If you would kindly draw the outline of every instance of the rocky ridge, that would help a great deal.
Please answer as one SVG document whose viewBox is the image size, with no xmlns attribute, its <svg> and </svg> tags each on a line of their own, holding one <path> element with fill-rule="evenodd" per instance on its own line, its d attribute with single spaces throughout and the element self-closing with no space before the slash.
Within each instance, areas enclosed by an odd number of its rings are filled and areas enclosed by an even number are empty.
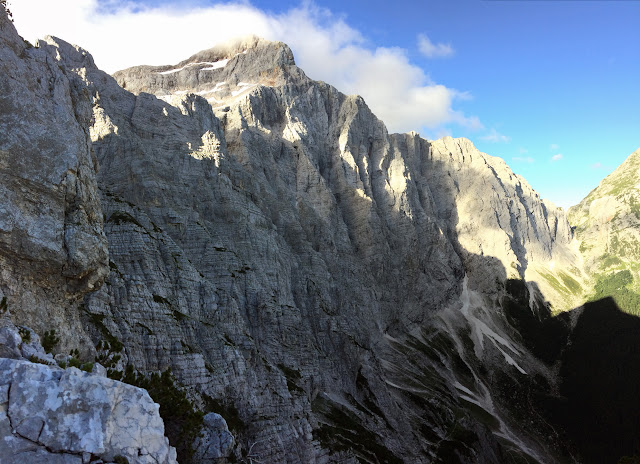
<svg viewBox="0 0 640 464">
<path fill-rule="evenodd" d="M 160 372 L 170 367 L 179 382 L 201 409 L 224 415 L 237 441 L 232 453 L 239 459 L 278 463 L 379 462 L 571 462 L 570 452 L 529 399 L 556 388 L 555 354 L 541 360 L 513 321 L 531 314 L 539 322 L 549 316 L 540 289 L 559 308 L 573 297 L 542 279 L 538 285 L 523 280 L 565 268 L 571 275 L 575 251 L 565 214 L 544 201 L 500 160 L 479 152 L 465 139 L 424 140 L 416 134 L 390 134 L 360 97 L 343 95 L 331 86 L 305 77 L 286 45 L 254 39 L 195 55 L 177 66 L 130 68 L 111 77 L 96 68 L 88 52 L 51 37 L 28 49 L 6 22 L 2 25 L 15 51 L 15 66 L 40 56 L 72 81 L 91 104 L 93 119 L 83 127 L 98 161 L 97 188 L 91 183 L 91 194 L 100 200 L 109 255 L 109 276 L 103 286 L 87 295 L 79 308 L 70 295 L 60 299 L 56 314 L 39 320 L 54 322 L 67 347 L 80 347 L 84 357 L 115 360 L 114 343 L 124 346 L 114 370 L 130 365 L 140 372 Z M 29 308 L 10 284 L 21 269 L 11 267 L 0 283 L 11 318 L 37 323 L 45 298 Z M 106 250 L 88 237 L 88 250 L 105 250 L 94 267 L 104 274 Z M 196 94 L 225 87 L 219 102 Z M 36 292 L 43 284 L 30 280 L 27 292 Z M 2 159 L 18 158 L 17 150 Z"/>
<path fill-rule="evenodd" d="M 592 288 L 604 284 L 610 275 L 623 272 L 632 279 L 619 279 L 620 283 L 616 287 L 624 286 L 635 293 L 640 293 L 640 270 L 637 264 L 640 260 L 640 183 L 640 149 L 633 153 L 612 173 L 604 179 L 597 188 L 592 191 L 580 203 L 569 210 L 569 217 L 575 229 L 585 267 L 592 279 Z M 635 301 L 627 301 L 624 309 L 637 312 Z M 606 291 L 614 291 L 618 288 L 610 288 Z"/>
<path fill-rule="evenodd" d="M 89 128 L 92 118 L 91 102 L 86 89 L 76 74 L 59 67 L 54 50 L 32 47 L 19 36 L 0 7 L 0 96 L 0 196 L 3 200 L 0 209 L 0 298 L 16 322 L 30 325 L 41 333 L 52 327 L 65 327 L 69 332 L 64 347 L 92 345 L 81 326 L 76 308 L 82 296 L 100 286 L 108 273 L 108 251 L 96 181 L 97 161 L 91 147 Z"/>
</svg>

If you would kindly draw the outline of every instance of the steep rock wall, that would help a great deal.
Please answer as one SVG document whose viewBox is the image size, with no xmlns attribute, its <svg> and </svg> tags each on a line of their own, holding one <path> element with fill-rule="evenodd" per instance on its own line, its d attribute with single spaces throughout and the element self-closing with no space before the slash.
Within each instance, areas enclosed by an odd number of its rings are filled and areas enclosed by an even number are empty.
<svg viewBox="0 0 640 464">
<path fill-rule="evenodd" d="M 76 74 L 62 69 L 55 50 L 29 46 L 15 31 L 4 10 L 0 8 L 0 156 L 0 296 L 16 322 L 27 322 L 41 332 L 52 328 L 66 331 L 64 346 L 86 345 L 91 342 L 84 337 L 74 305 L 86 293 L 100 286 L 108 273 L 107 241 L 102 228 L 103 220 L 96 182 L 97 161 L 92 151 L 89 132 L 92 116 L 88 92 Z"/>
<path fill-rule="evenodd" d="M 563 212 L 545 203 L 501 161 L 480 153 L 465 139 L 429 142 L 414 135 L 390 135 L 359 96 L 345 96 L 326 84 L 310 80 L 293 63 L 286 45 L 257 42 L 243 53 L 238 45 L 225 67 L 204 70 L 224 58 L 207 51 L 174 67 L 140 67 L 116 73 L 117 80 L 128 89 L 156 93 L 162 101 L 143 93 L 130 95 L 97 70 L 87 69 L 85 75 L 95 99 L 94 145 L 102 166 L 99 181 L 104 198 L 113 269 L 109 285 L 88 300 L 88 311 L 105 316 L 111 330 L 126 343 L 129 361 L 147 370 L 172 366 L 181 382 L 195 390 L 237 407 L 243 425 L 236 425 L 241 446 L 270 462 L 332 462 L 342 460 L 426 462 L 497 462 L 512 454 L 550 460 L 556 437 L 546 447 L 518 428 L 516 415 L 497 406 L 510 401 L 495 390 L 511 385 L 524 391 L 549 387 L 535 377 L 554 379 L 546 367 L 529 354 L 503 316 L 500 304 L 508 278 L 526 278 L 534 264 L 546 268 L 553 259 L 573 260 L 570 230 Z M 229 87 L 237 89 L 206 100 L 192 93 Z M 504 373 L 486 376 L 487 365 Z M 543 432 L 542 422 L 530 429 Z M 252 56 L 276 57 L 253 61 Z"/>
</svg>

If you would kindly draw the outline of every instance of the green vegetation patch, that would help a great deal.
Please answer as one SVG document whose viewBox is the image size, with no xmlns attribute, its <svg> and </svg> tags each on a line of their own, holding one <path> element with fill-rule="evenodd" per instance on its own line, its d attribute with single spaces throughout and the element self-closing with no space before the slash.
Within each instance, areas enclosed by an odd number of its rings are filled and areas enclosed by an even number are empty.
<svg viewBox="0 0 640 464">
<path fill-rule="evenodd" d="M 631 195 L 629 199 L 629 204 L 631 211 L 637 219 L 640 219 L 640 202 L 637 201 L 635 195 Z"/>
<path fill-rule="evenodd" d="M 356 455 L 359 461 L 390 464 L 400 464 L 404 462 L 384 445 L 379 443 L 376 435 L 364 427 L 356 414 L 336 403 L 319 397 L 314 401 L 313 410 L 321 413 L 326 419 L 326 423 L 320 423 L 319 427 L 313 431 L 314 439 L 317 439 L 326 448 L 333 451 L 350 451 Z"/>
<path fill-rule="evenodd" d="M 19 327 L 18 330 L 23 342 L 24 343 L 29 344 L 31 341 L 31 331 L 28 329 L 24 327 Z"/>
<path fill-rule="evenodd" d="M 145 229 L 140 223 L 137 219 L 136 219 L 130 214 L 126 212 L 118 210 L 111 214 L 107 221 L 108 223 L 112 223 L 118 225 L 125 223 L 131 223 L 136 225 L 143 229 Z"/>
<path fill-rule="evenodd" d="M 35 355 L 31 355 L 28 359 L 29 361 L 33 363 L 37 363 L 50 366 L 56 365 L 55 364 L 51 362 L 44 359 L 42 359 Z"/>
<path fill-rule="evenodd" d="M 604 269 L 622 264 L 623 263 L 621 259 L 617 256 L 608 253 L 604 253 L 600 258 L 601 266 Z"/>
<path fill-rule="evenodd" d="M 122 343 L 110 332 L 103 322 L 105 315 L 99 314 L 90 313 L 87 311 L 88 316 L 91 323 L 96 326 L 103 336 L 108 344 L 110 350 L 117 353 L 122 351 L 124 347 Z"/>
<path fill-rule="evenodd" d="M 581 294 L 583 290 L 579 282 L 572 277 L 568 274 L 563 272 L 559 272 L 559 276 L 566 287 L 571 293 L 576 294 Z"/>
<path fill-rule="evenodd" d="M 595 190 L 601 191 L 600 196 L 609 195 L 617 197 L 624 194 L 635 187 L 637 180 L 636 174 L 640 165 L 640 157 L 634 156 L 635 157 L 630 157 L 621 165 L 621 169 L 624 165 L 623 171 L 619 168 L 614 173 L 603 180 L 601 187 Z"/>
<path fill-rule="evenodd" d="M 60 341 L 60 337 L 57 337 L 55 329 L 50 330 L 45 332 L 41 340 L 42 346 L 46 353 L 51 353 L 55 347 Z"/>
<path fill-rule="evenodd" d="M 595 285 L 594 294 L 590 296 L 589 301 L 594 302 L 607 297 L 612 297 L 619 308 L 625 312 L 636 316 L 640 316 L 640 295 L 628 288 L 633 282 L 633 276 L 629 270 L 624 270 L 615 273 L 600 277 Z"/>
<path fill-rule="evenodd" d="M 215 412 L 223 416 L 229 428 L 232 432 L 241 433 L 247 428 L 247 424 L 240 417 L 238 409 L 231 403 L 224 402 L 220 400 L 213 398 L 209 395 L 203 394 L 205 405 L 207 411 Z"/>
<path fill-rule="evenodd" d="M 194 451 L 192 444 L 202 428 L 204 413 L 196 409 L 186 396 L 185 392 L 176 386 L 174 377 L 169 368 L 160 374 L 154 373 L 146 375 L 135 371 L 132 365 L 128 365 L 120 380 L 124 382 L 147 390 L 153 401 L 160 405 L 159 413 L 165 423 L 165 433 L 171 445 L 176 448 L 179 462 L 191 462 Z"/>
<path fill-rule="evenodd" d="M 540 274 L 554 289 L 560 293 L 567 294 L 569 293 L 569 290 L 562 284 L 558 280 L 555 276 L 550 273 L 540 272 Z"/>
</svg>

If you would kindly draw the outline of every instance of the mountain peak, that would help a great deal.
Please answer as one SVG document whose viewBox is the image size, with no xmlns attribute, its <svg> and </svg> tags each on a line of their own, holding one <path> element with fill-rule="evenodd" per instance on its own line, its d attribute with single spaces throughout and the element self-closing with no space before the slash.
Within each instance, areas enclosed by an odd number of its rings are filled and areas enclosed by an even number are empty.
<svg viewBox="0 0 640 464">
<path fill-rule="evenodd" d="M 246 54 L 251 51 L 256 53 L 270 55 L 271 58 L 275 58 L 274 63 L 282 66 L 295 65 L 293 54 L 288 45 L 278 41 L 270 41 L 255 35 L 248 35 L 234 38 L 222 43 L 217 44 L 211 48 L 199 51 L 187 59 L 179 63 L 177 66 L 184 66 L 191 63 L 208 62 L 215 62 L 226 59 L 229 60 L 240 54 Z"/>
<path fill-rule="evenodd" d="M 215 107 L 223 107 L 232 99 L 259 85 L 273 86 L 283 83 L 289 68 L 296 65 L 291 49 L 285 43 L 272 41 L 253 36 L 246 36 L 234 39 L 199 52 L 175 65 L 151 66 L 137 66 L 116 72 L 113 76 L 122 87 L 134 93 L 147 92 L 161 97 L 176 94 L 196 93 L 204 97 Z"/>
</svg>

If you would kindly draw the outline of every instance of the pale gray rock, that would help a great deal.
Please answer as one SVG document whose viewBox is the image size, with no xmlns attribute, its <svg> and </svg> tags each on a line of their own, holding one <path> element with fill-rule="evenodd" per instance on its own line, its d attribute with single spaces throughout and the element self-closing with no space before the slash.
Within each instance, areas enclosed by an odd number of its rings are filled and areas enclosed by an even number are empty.
<svg viewBox="0 0 640 464">
<path fill-rule="evenodd" d="M 391 136 L 359 96 L 346 96 L 324 83 L 312 81 L 289 60 L 286 45 L 257 42 L 255 48 L 229 59 L 206 51 L 176 67 L 134 68 L 115 74 L 119 82 L 139 95 L 124 92 L 110 77 L 89 66 L 81 72 L 94 98 L 93 144 L 101 166 L 99 178 L 113 270 L 106 286 L 86 299 L 88 312 L 101 316 L 107 329 L 127 346 L 127 360 L 142 370 L 158 371 L 170 366 L 179 382 L 197 395 L 214 397 L 222 415 L 238 410 L 231 430 L 237 441 L 236 454 L 264 462 L 299 463 L 353 462 L 373 458 L 395 462 L 448 462 L 439 445 L 461 426 L 475 438 L 470 445 L 457 443 L 472 462 L 498 462 L 504 451 L 489 425 L 461 406 L 469 397 L 501 425 L 501 433 L 521 456 L 552 462 L 556 444 L 541 446 L 534 434 L 546 427 L 539 415 L 525 432 L 509 409 L 509 397 L 499 393 L 506 383 L 515 387 L 538 375 L 552 379 L 550 372 L 524 349 L 499 308 L 506 278 L 526 278 L 535 266 L 545 267 L 555 256 L 570 255 L 571 232 L 562 211 L 544 203 L 534 191 L 497 159 L 481 154 L 464 138 L 429 142 L 413 134 Z M 215 102 L 202 90 L 221 88 L 220 82 L 259 84 Z M 227 68 L 244 56 L 264 56 L 272 61 L 255 60 Z M 207 73 L 199 69 L 227 59 L 225 68 Z M 251 80 L 275 70 L 278 78 L 272 82 Z M 484 209 L 472 203 L 491 190 Z M 487 370 L 505 372 L 501 377 L 486 375 Z"/>
<path fill-rule="evenodd" d="M 582 295 L 559 283 L 574 279 L 578 287 L 584 280 L 584 275 L 572 232 L 564 210 L 541 198 L 522 177 L 514 174 L 502 159 L 482 153 L 467 139 L 446 137 L 426 144 L 414 134 L 395 135 L 397 140 L 413 150 L 422 150 L 421 156 L 429 160 L 428 181 L 434 196 L 438 215 L 446 220 L 448 233 L 458 252 L 463 258 L 471 286 L 486 293 L 495 292 L 496 282 L 506 270 L 507 278 L 523 279 L 534 284 L 556 311 L 571 309 L 581 304 Z M 489 259 L 493 260 L 495 266 L 487 265 Z"/>
<path fill-rule="evenodd" d="M 194 458 L 194 462 L 200 464 L 212 464 L 220 461 L 220 459 L 228 457 L 231 453 L 234 443 L 234 437 L 229 431 L 226 421 L 221 415 L 214 413 L 209 413 L 204 416 L 202 429 L 199 436 L 196 439 L 193 445 L 195 451 Z"/>
<path fill-rule="evenodd" d="M 22 343 L 22 338 L 15 328 L 10 326 L 0 327 L 0 357 L 17 359 L 22 357 L 22 353 L 20 348 Z"/>
<path fill-rule="evenodd" d="M 283 70 L 296 64 L 289 46 L 280 42 L 272 42 L 253 36 L 239 38 L 198 53 L 174 66 L 138 66 L 116 72 L 114 76 L 119 84 L 124 88 L 135 94 L 142 92 L 152 93 L 167 99 L 172 95 L 198 94 L 207 100 L 212 106 L 221 111 L 228 109 L 228 104 L 238 100 L 260 85 L 267 86 L 283 85 L 287 82 Z"/>
<path fill-rule="evenodd" d="M 614 172 L 609 175 L 577 205 L 569 210 L 571 222 L 576 228 L 579 250 L 584 260 L 585 266 L 593 280 L 593 285 L 599 279 L 621 270 L 629 270 L 636 282 L 640 277 L 636 264 L 640 259 L 640 186 L 638 182 L 640 175 L 640 148 L 627 158 Z M 638 290 L 636 285 L 633 290 Z"/>
<path fill-rule="evenodd" d="M 175 463 L 175 449 L 170 447 L 164 433 L 164 425 L 158 413 L 158 405 L 153 402 L 145 390 L 106 378 L 103 367 L 96 363 L 93 370 L 98 374 L 89 374 L 74 368 L 63 370 L 58 367 L 55 360 L 44 352 L 36 335 L 27 343 L 22 340 L 18 328 L 3 320 L 6 325 L 0 329 L 0 344 L 16 345 L 17 359 L 0 358 L 0 457 L 10 459 L 25 455 L 27 462 L 42 463 L 51 462 L 68 464 L 83 462 L 84 458 L 93 456 L 108 462 L 119 455 L 127 458 L 130 463 L 150 464 Z M 38 363 L 26 361 L 27 355 Z M 21 327 L 22 332 L 30 329 Z"/>
</svg>

